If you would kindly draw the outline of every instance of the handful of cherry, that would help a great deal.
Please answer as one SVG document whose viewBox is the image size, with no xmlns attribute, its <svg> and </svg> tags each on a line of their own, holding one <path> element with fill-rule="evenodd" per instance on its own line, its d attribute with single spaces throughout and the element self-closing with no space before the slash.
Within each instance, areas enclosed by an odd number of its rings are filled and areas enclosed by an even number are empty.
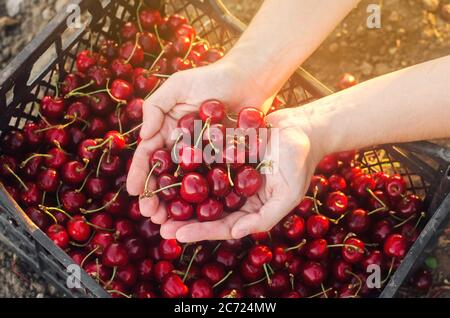
<svg viewBox="0 0 450 318">
<path fill-rule="evenodd" d="M 378 289 L 369 289 L 365 283 L 368 265 L 377 265 L 381 270 L 382 287 L 416 238 L 423 218 L 421 198 L 407 192 L 402 176 L 379 173 L 365 174 L 352 151 L 326 156 L 319 165 L 307 195 L 294 210 L 269 232 L 254 234 L 243 239 L 218 242 L 209 241 L 183 245 L 174 240 L 164 240 L 159 234 L 159 226 L 141 216 L 138 198 L 128 196 L 123 189 L 142 120 L 142 102 L 174 72 L 211 63 L 224 56 L 221 48 L 212 48 L 196 35 L 195 29 L 180 14 L 162 17 L 159 11 L 140 5 L 134 22 L 125 22 L 117 35 L 118 41 L 105 38 L 95 50 L 83 50 L 76 57 L 77 71 L 67 74 L 62 80 L 55 95 L 42 97 L 38 120 L 27 122 L 21 130 L 14 129 L 4 134 L 1 142 L 0 179 L 12 197 L 39 228 L 114 297 L 227 297 L 364 297 L 376 294 Z M 200 221 L 211 221 L 222 217 L 224 213 L 238 210 L 261 186 L 260 169 L 270 163 L 248 160 L 261 152 L 260 139 L 232 138 L 228 141 L 225 125 L 228 118 L 224 105 L 218 101 L 205 101 L 197 114 L 186 115 L 177 123 L 181 131 L 194 135 L 196 119 L 201 123 L 199 136 L 187 140 L 180 138 L 172 149 L 161 149 L 153 153 L 149 163 L 152 176 L 157 177 L 157 190 L 144 190 L 143 197 L 156 195 L 166 203 L 170 217 L 176 220 L 187 220 L 195 217 Z M 264 114 L 254 108 L 245 108 L 238 115 L 235 126 L 244 132 L 265 127 Z M 413 282 L 419 290 L 426 290 L 431 282 L 430 273 L 422 270 Z M 281 100 L 276 99 L 271 111 L 275 111 Z M 211 153 L 200 150 L 210 147 Z"/>
</svg>

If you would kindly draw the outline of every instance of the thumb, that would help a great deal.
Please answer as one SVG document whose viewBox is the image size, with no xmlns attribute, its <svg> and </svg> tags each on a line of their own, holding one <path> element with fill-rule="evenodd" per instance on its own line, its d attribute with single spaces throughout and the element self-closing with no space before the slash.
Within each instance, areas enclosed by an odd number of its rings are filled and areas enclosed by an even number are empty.
<svg viewBox="0 0 450 318">
<path fill-rule="evenodd" d="M 182 85 L 174 83 L 174 78 L 169 78 L 163 85 L 152 94 L 149 98 L 145 100 L 143 107 L 143 125 L 141 129 L 140 135 L 143 140 L 152 138 L 161 128 L 164 121 L 164 117 L 177 103 L 178 99 L 179 89 Z"/>
<path fill-rule="evenodd" d="M 273 227 L 295 207 L 295 200 L 288 200 L 282 197 L 269 199 L 260 209 L 259 213 L 254 213 L 248 214 L 240 218 L 234 225 L 231 231 L 232 237 L 235 239 L 239 239 L 252 233 L 255 233 L 269 231 Z"/>
</svg>

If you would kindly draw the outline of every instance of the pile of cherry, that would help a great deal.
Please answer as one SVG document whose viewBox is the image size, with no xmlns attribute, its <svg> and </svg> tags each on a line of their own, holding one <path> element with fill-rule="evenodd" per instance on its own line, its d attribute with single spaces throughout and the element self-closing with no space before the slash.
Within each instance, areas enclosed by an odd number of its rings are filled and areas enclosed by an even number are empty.
<svg viewBox="0 0 450 318">
<path fill-rule="evenodd" d="M 415 195 L 407 194 L 404 180 L 398 175 L 389 176 L 383 173 L 365 174 L 355 159 L 355 152 L 348 152 L 327 156 L 319 165 L 307 195 L 296 208 L 269 232 L 255 234 L 242 239 L 217 242 L 209 241 L 183 245 L 174 240 L 161 239 L 158 226 L 140 215 L 139 198 L 127 196 L 124 186 L 140 127 L 143 101 L 174 72 L 211 63 L 223 56 L 221 48 L 210 48 L 207 42 L 200 39 L 184 17 L 177 15 L 162 17 L 158 11 L 143 6 L 138 9 L 136 22 L 126 22 L 115 39 L 104 39 L 96 50 L 83 50 L 76 57 L 77 72 L 67 74 L 59 85 L 60 93 L 42 98 L 37 121 L 26 123 L 23 129 L 5 132 L 1 141 L 0 179 L 12 197 L 39 228 L 114 297 L 357 297 L 375 295 L 379 290 L 368 289 L 365 283 L 367 266 L 374 264 L 380 266 L 385 283 L 418 235 L 420 221 L 423 217 L 421 200 Z M 199 156 L 198 139 L 193 146 L 177 143 L 176 149 L 180 160 L 179 166 L 171 161 L 170 150 L 161 149 L 155 152 L 149 163 L 153 176 L 158 178 L 158 190 L 145 190 L 143 196 L 157 195 L 166 202 L 170 218 L 185 220 L 196 216 L 200 222 L 219 219 L 225 211 L 236 211 L 261 187 L 262 178 L 258 171 L 260 164 L 238 164 L 238 157 L 250 155 L 232 150 L 231 164 L 205 165 L 191 159 Z M 223 133 L 224 107 L 219 101 L 207 101 L 201 106 L 199 114 L 187 115 L 180 120 L 179 127 L 192 130 L 193 119 L 202 119 L 206 142 L 219 141 L 224 135 L 211 133 L 213 128 Z M 265 127 L 263 113 L 247 107 L 238 116 L 237 128 Z M 414 284 L 424 291 L 430 284 L 430 274 L 423 271 Z"/>
</svg>

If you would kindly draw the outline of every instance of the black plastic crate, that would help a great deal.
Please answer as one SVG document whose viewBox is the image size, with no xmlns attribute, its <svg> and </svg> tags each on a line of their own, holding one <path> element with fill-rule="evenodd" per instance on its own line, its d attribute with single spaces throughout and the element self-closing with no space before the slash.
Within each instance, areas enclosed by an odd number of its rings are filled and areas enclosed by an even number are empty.
<svg viewBox="0 0 450 318">
<path fill-rule="evenodd" d="M 139 0 L 79 0 L 71 2 L 79 5 L 83 13 L 84 26 L 79 29 L 68 29 L 66 22 L 69 13 L 63 12 L 57 15 L 48 25 L 10 64 L 0 75 L 0 135 L 12 127 L 21 128 L 27 120 L 33 120 L 37 115 L 37 105 L 41 97 L 56 90 L 53 83 L 55 75 L 62 79 L 67 71 L 73 70 L 76 53 L 92 44 L 95 46 L 100 37 L 114 34 L 123 20 L 134 20 Z M 422 260 L 425 249 L 431 245 L 447 219 L 450 209 L 450 150 L 429 142 L 420 142 L 398 145 L 389 145 L 368 149 L 361 151 L 360 158 L 367 170 L 402 174 L 408 182 L 409 190 L 418 194 L 425 198 L 428 209 L 426 226 L 382 292 L 380 297 L 393 297 L 408 275 Z M 100 285 L 82 270 L 81 276 L 82 289 L 68 289 L 66 283 L 68 276 L 66 269 L 72 262 L 69 256 L 55 245 L 40 229 L 36 227 L 0 184 L 0 239 L 10 247 L 32 267 L 39 272 L 65 295 L 72 297 L 110 297 Z M 187 17 L 196 29 L 200 36 L 207 39 L 210 43 L 230 48 L 245 28 L 244 24 L 229 13 L 220 0 L 166 0 L 160 8 L 167 13 L 179 13 Z M 331 93 L 332 92 L 304 70 L 300 68 L 291 78 L 280 93 L 287 105 L 294 106 L 303 104 Z"/>
</svg>

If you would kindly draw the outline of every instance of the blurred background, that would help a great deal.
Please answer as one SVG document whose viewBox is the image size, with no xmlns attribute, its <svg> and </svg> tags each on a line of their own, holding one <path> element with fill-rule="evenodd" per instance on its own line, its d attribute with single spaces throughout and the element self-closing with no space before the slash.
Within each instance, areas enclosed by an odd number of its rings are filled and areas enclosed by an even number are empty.
<svg viewBox="0 0 450 318">
<path fill-rule="evenodd" d="M 450 54 L 450 0 L 363 0 L 360 4 L 334 31 L 323 44 L 304 64 L 304 68 L 332 89 L 338 89 L 338 80 L 343 73 L 352 73 L 359 82 L 415 64 Z M 0 72 L 15 55 L 40 31 L 57 12 L 64 10 L 69 0 L 0 0 Z M 59 295 L 53 286 L 49 286 L 40 279 L 39 274 L 29 270 L 4 246 L 0 245 L 0 297 L 54 297 Z M 450 223 L 426 263 L 435 272 L 434 285 L 427 295 L 404 295 L 408 296 L 450 297 Z M 250 22 L 263 0 L 222 0 L 234 14 L 246 23 Z M 378 3 L 382 9 L 382 29 L 369 30 L 366 26 L 367 15 L 366 10 L 368 4 Z"/>
</svg>

